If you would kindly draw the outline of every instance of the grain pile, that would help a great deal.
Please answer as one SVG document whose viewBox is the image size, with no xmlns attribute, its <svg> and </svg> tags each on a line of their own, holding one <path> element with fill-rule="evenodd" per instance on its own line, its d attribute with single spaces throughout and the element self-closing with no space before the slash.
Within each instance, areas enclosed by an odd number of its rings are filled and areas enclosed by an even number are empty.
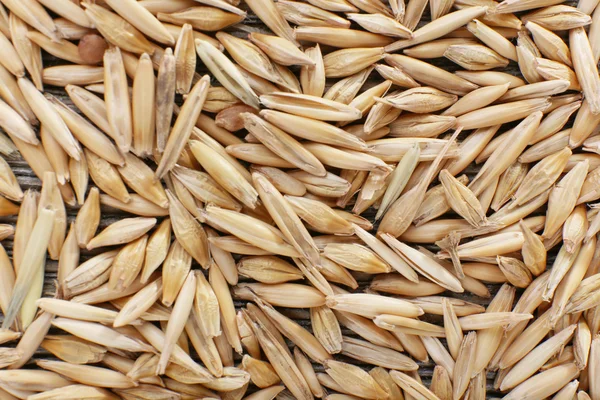
<svg viewBox="0 0 600 400">
<path fill-rule="evenodd" d="M 370 399 L 483 400 L 490 389 L 508 399 L 600 399 L 600 202 L 600 79 L 597 66 L 600 55 L 600 8 L 597 0 L 582 0 L 574 7 L 557 0 L 429 0 L 432 21 L 424 22 L 426 0 L 277 0 L 47 0 L 0 0 L 0 188 L 0 216 L 16 216 L 16 224 L 0 224 L 0 239 L 13 238 L 12 258 L 0 245 L 0 307 L 4 316 L 0 333 L 0 399 L 62 400 L 69 399 Z M 22 156 L 42 182 L 41 191 L 23 190 L 6 159 Z M 59 262 L 54 297 L 42 297 L 46 259 Z M 103 210 L 121 209 L 121 218 L 99 229 Z M 432 382 L 421 382 L 419 362 L 434 361 Z M 260 33 L 243 24 L 250 13 L 271 30 Z M 452 296 L 461 292 L 480 297 L 487 307 Z M 63 87 L 71 102 L 49 94 L 48 87 Z M 440 57 L 457 65 L 455 73 L 435 65 Z M 310 324 L 302 325 L 292 318 L 297 312 L 309 314 Z M 44 66 L 46 53 L 62 62 Z M 486 284 L 503 284 L 492 297 Z M 464 173 L 474 163 L 479 166 L 474 177 Z M 76 219 L 69 221 L 66 210 L 76 210 Z M 520 77 L 506 72 L 517 65 Z M 33 356 L 42 347 L 46 357 Z"/>
</svg>

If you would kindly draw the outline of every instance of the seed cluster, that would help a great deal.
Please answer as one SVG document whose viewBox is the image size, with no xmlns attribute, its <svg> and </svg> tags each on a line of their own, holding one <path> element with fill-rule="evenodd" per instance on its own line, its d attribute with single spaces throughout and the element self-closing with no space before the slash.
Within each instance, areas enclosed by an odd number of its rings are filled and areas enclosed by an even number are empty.
<svg viewBox="0 0 600 400">
<path fill-rule="evenodd" d="M 0 307 L 3 313 L 0 346 L 0 399 L 61 400 L 294 399 L 485 400 L 490 388 L 507 400 L 600 399 L 600 215 L 596 201 L 600 200 L 600 7 L 597 0 L 582 0 L 574 7 L 555 0 L 306 0 L 51 0 L 0 0 L 0 152 L 6 159 L 23 158 L 41 181 L 41 191 L 22 189 L 9 163 L 0 157 L 0 216 L 16 216 L 16 225 L 0 224 L 0 240 L 13 237 L 12 258 L 0 244 Z M 58 261 L 55 295 L 43 298 L 46 258 Z M 418 365 L 431 359 L 435 364 L 431 382 L 422 383 Z M 103 211 L 120 210 L 118 219 L 100 229 Z M 249 14 L 256 16 L 269 30 L 243 25 Z M 488 306 L 460 299 L 452 294 L 471 293 Z M 43 90 L 49 87 L 65 88 L 64 101 Z M 456 65 L 454 72 L 436 66 L 441 57 Z M 308 327 L 294 319 L 304 312 L 311 319 Z M 44 67 L 45 53 L 62 62 Z M 502 284 L 493 298 L 486 284 Z M 431 21 L 422 18 L 428 3 Z M 70 223 L 67 208 L 78 214 Z M 518 65 L 519 76 L 506 72 Z M 466 172 L 477 164 L 474 177 Z"/>
</svg>

